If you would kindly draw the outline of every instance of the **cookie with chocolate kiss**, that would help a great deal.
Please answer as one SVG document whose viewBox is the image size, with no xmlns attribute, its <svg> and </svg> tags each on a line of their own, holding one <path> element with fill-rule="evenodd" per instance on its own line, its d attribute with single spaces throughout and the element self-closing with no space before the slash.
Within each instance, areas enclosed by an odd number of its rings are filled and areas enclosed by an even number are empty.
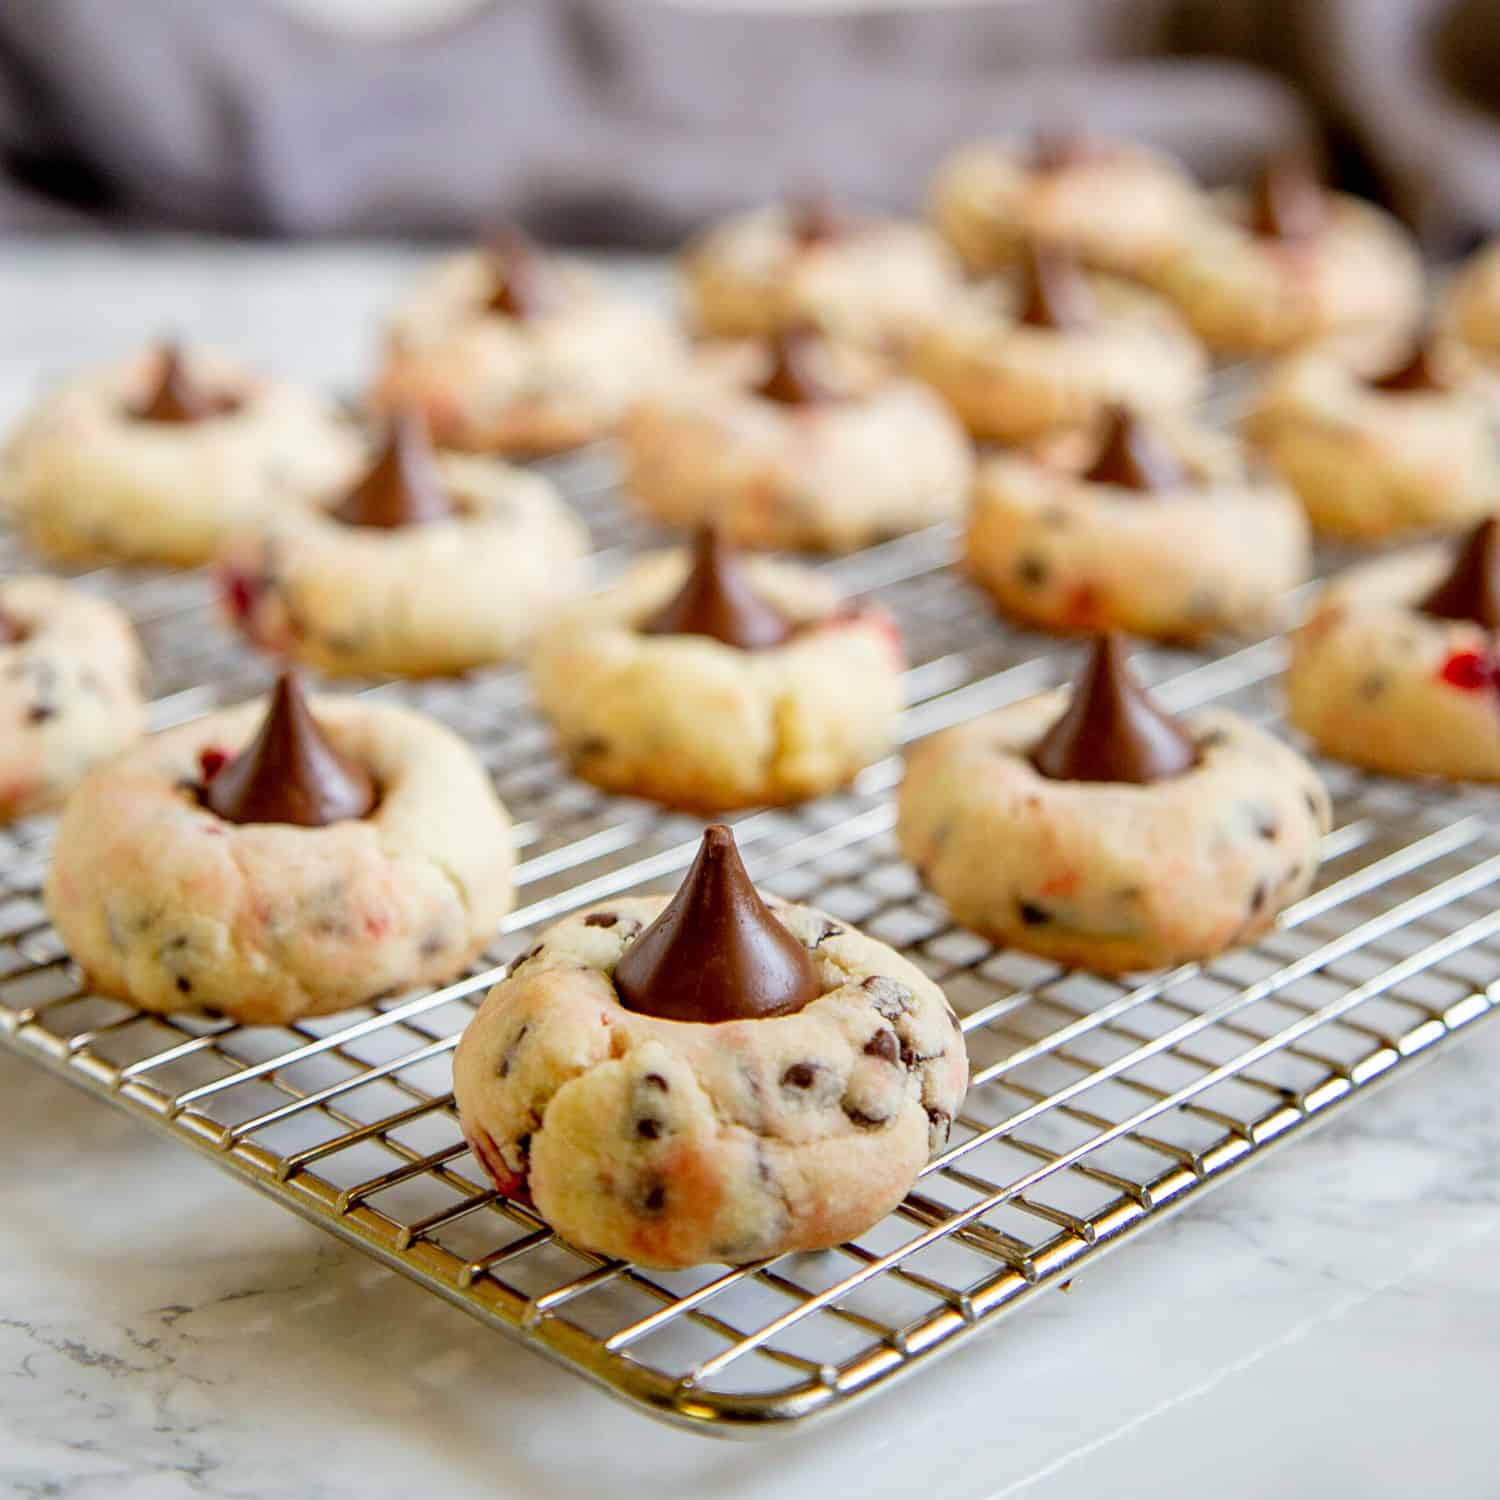
<svg viewBox="0 0 1500 1500">
<path fill-rule="evenodd" d="M 425 419 L 416 411 L 404 410 L 395 414 L 382 446 L 370 468 L 352 490 L 328 510 L 330 516 L 346 525 L 391 529 L 424 524 L 449 518 L 455 510 L 437 469 Z"/>
<path fill-rule="evenodd" d="M 556 278 L 546 259 L 531 240 L 519 230 L 507 227 L 494 235 L 491 255 L 495 278 L 491 292 L 485 303 L 485 311 L 523 321 L 543 316 L 557 308 L 561 297 Z"/>
<path fill-rule="evenodd" d="M 1114 485 L 1145 494 L 1179 488 L 1187 478 L 1184 467 L 1148 420 L 1122 405 L 1110 408 L 1105 440 L 1094 463 L 1083 477 L 1089 482 Z"/>
<path fill-rule="evenodd" d="M 132 409 L 131 416 L 138 421 L 169 425 L 189 425 L 228 413 L 238 406 L 238 401 L 231 397 L 206 391 L 193 382 L 175 343 L 167 342 L 161 345 L 155 383 L 145 399 Z"/>
<path fill-rule="evenodd" d="M 254 740 L 210 778 L 201 800 L 216 815 L 234 824 L 275 823 L 315 828 L 368 815 L 377 800 L 375 785 L 369 773 L 332 744 L 314 718 L 295 674 L 286 671 L 278 678 L 265 717 Z"/>
<path fill-rule="evenodd" d="M 707 827 L 696 859 L 670 903 L 625 952 L 613 972 L 621 1005 L 634 1012 L 673 1021 L 712 1024 L 785 1015 L 803 1009 L 821 993 L 816 969 L 805 948 L 776 917 L 757 892 L 744 867 L 731 830 L 722 824 Z"/>
<path fill-rule="evenodd" d="M 1094 297 L 1088 283 L 1074 258 L 1064 250 L 1029 240 L 1023 247 L 1020 260 L 1021 294 L 1020 322 L 1026 325 L 1066 331 L 1088 327 L 1095 319 Z"/>
<path fill-rule="evenodd" d="M 1275 157 L 1264 164 L 1252 188 L 1250 204 L 1252 230 L 1258 237 L 1294 243 L 1311 240 L 1321 233 L 1327 223 L 1328 207 L 1325 193 L 1312 160 L 1302 152 Z"/>
<path fill-rule="evenodd" d="M 1063 713 L 1033 750 L 1030 761 L 1043 776 L 1055 780 L 1146 784 L 1183 774 L 1197 763 L 1198 753 L 1190 734 L 1178 723 L 1160 710 L 1133 677 L 1121 635 L 1112 631 L 1095 639 Z"/>
<path fill-rule="evenodd" d="M 747 651 L 766 650 L 784 643 L 793 633 L 793 627 L 770 602 L 762 597 L 744 571 L 734 551 L 717 528 L 709 525 L 696 533 L 691 569 L 678 592 L 664 606 L 640 625 L 639 630 L 646 635 L 702 635 Z"/>
<path fill-rule="evenodd" d="M 1488 630 L 1500 630 L 1500 520 L 1490 518 L 1481 523 L 1466 537 L 1447 576 L 1418 606 L 1421 612 L 1432 617 L 1475 622 Z"/>
</svg>

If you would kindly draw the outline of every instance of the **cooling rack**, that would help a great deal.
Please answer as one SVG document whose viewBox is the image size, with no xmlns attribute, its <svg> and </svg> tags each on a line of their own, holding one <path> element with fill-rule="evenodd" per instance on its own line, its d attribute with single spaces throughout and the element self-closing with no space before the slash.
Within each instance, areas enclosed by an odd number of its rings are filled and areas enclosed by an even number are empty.
<svg viewBox="0 0 1500 1500">
<path fill-rule="evenodd" d="M 1324 765 L 1338 813 L 1317 886 L 1263 942 L 1203 964 L 1115 982 L 989 947 L 951 924 L 894 851 L 895 757 L 869 768 L 845 794 L 737 818 L 736 835 L 756 880 L 787 897 L 817 904 L 902 949 L 942 984 L 963 1019 L 974 1083 L 949 1144 L 896 1213 L 848 1246 L 744 1267 L 661 1273 L 598 1257 L 561 1243 L 529 1210 L 492 1192 L 460 1135 L 450 1096 L 450 1052 L 483 992 L 538 925 L 609 894 L 672 887 L 696 850 L 699 822 L 576 783 L 553 760 L 518 673 L 498 672 L 459 682 L 365 685 L 437 715 L 475 744 L 518 823 L 520 903 L 475 971 L 443 990 L 398 996 L 378 1008 L 279 1028 L 245 1028 L 212 1016 L 153 1017 L 82 991 L 38 900 L 52 822 L 36 819 L 0 833 L 0 1039 L 187 1144 L 307 1219 L 652 1414 L 709 1434 L 764 1434 L 840 1410 L 914 1371 L 1418 1060 L 1500 1007 L 1500 839 L 1491 793 L 1383 780 Z M 911 655 L 904 742 L 1061 681 L 1074 659 L 1067 645 L 1007 628 L 948 566 L 957 538 L 940 527 L 825 565 L 850 590 L 877 594 L 903 623 Z M 157 727 L 262 689 L 269 669 L 213 623 L 209 579 L 105 569 L 82 580 L 123 603 L 137 621 L 153 654 Z M 1273 719 L 1282 646 L 1269 640 L 1216 655 L 1146 648 L 1136 661 L 1171 709 L 1225 703 L 1258 720 Z M 591 450 L 553 468 L 593 527 L 605 571 L 652 536 L 618 504 L 608 453 Z M 0 568 L 25 562 L 9 541 Z"/>
</svg>

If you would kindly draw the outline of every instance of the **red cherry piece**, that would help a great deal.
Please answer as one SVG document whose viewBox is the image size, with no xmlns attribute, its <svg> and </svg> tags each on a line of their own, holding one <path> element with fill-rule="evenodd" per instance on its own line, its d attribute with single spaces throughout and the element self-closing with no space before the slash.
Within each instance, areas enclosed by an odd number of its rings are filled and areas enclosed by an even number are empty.
<svg viewBox="0 0 1500 1500">
<path fill-rule="evenodd" d="M 230 759 L 228 752 L 221 749 L 209 747 L 199 752 L 200 773 L 205 784 L 212 781 L 223 769 Z"/>
<path fill-rule="evenodd" d="M 1438 675 L 1444 682 L 1466 691 L 1480 691 L 1496 685 L 1496 669 L 1478 652 L 1471 650 L 1462 650 L 1451 653 L 1441 666 Z"/>
</svg>

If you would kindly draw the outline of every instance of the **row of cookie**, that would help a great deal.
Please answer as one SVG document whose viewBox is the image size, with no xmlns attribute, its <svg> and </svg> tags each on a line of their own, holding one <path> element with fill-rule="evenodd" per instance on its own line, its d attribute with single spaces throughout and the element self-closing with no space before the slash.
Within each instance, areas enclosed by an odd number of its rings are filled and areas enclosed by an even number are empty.
<svg viewBox="0 0 1500 1500">
<path fill-rule="evenodd" d="M 471 1022 L 455 1056 L 455 1093 L 467 1138 L 499 1190 L 529 1203 L 575 1244 L 661 1266 L 744 1260 L 839 1243 L 888 1213 L 948 1138 L 968 1080 L 960 1023 L 936 986 L 898 953 L 817 911 L 762 899 L 748 882 L 727 829 L 713 827 L 677 896 L 617 899 L 567 917 L 518 958 Z M 487 944 L 512 900 L 509 822 L 474 756 L 451 733 L 404 709 L 355 699 L 307 702 L 287 675 L 266 706 L 247 705 L 174 730 L 92 771 L 67 803 L 46 877 L 46 907 L 90 990 L 163 1012 L 212 1008 L 252 1023 L 338 1011 L 454 975 Z M 1184 724 L 1164 715 L 1134 683 L 1116 638 L 1100 640 L 1072 694 L 1046 693 L 933 743 L 913 764 L 901 808 L 901 844 L 965 921 L 994 936 L 1013 925 L 1029 950 L 1114 971 L 1173 956 L 1203 956 L 1259 934 L 1310 883 L 1329 810 L 1319 780 L 1291 750 L 1233 714 L 1205 713 Z"/>
</svg>

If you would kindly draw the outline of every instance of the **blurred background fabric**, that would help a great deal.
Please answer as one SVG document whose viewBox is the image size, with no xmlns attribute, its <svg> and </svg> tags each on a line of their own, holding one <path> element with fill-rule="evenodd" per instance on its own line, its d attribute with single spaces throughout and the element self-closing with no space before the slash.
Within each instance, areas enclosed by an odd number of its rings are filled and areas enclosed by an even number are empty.
<svg viewBox="0 0 1500 1500">
<path fill-rule="evenodd" d="M 1490 0 L 128 0 L 7 0 L 0 4 L 0 229 L 163 228 L 274 236 L 463 233 L 508 218 L 561 242 L 662 246 L 724 210 L 815 184 L 857 199 L 910 209 L 943 152 L 974 136 L 1048 125 L 1136 137 L 1177 151 L 1209 182 L 1245 177 L 1266 153 L 1325 140 L 1336 177 L 1387 199 L 1437 250 L 1456 249 L 1500 227 L 1500 4 Z"/>
</svg>

